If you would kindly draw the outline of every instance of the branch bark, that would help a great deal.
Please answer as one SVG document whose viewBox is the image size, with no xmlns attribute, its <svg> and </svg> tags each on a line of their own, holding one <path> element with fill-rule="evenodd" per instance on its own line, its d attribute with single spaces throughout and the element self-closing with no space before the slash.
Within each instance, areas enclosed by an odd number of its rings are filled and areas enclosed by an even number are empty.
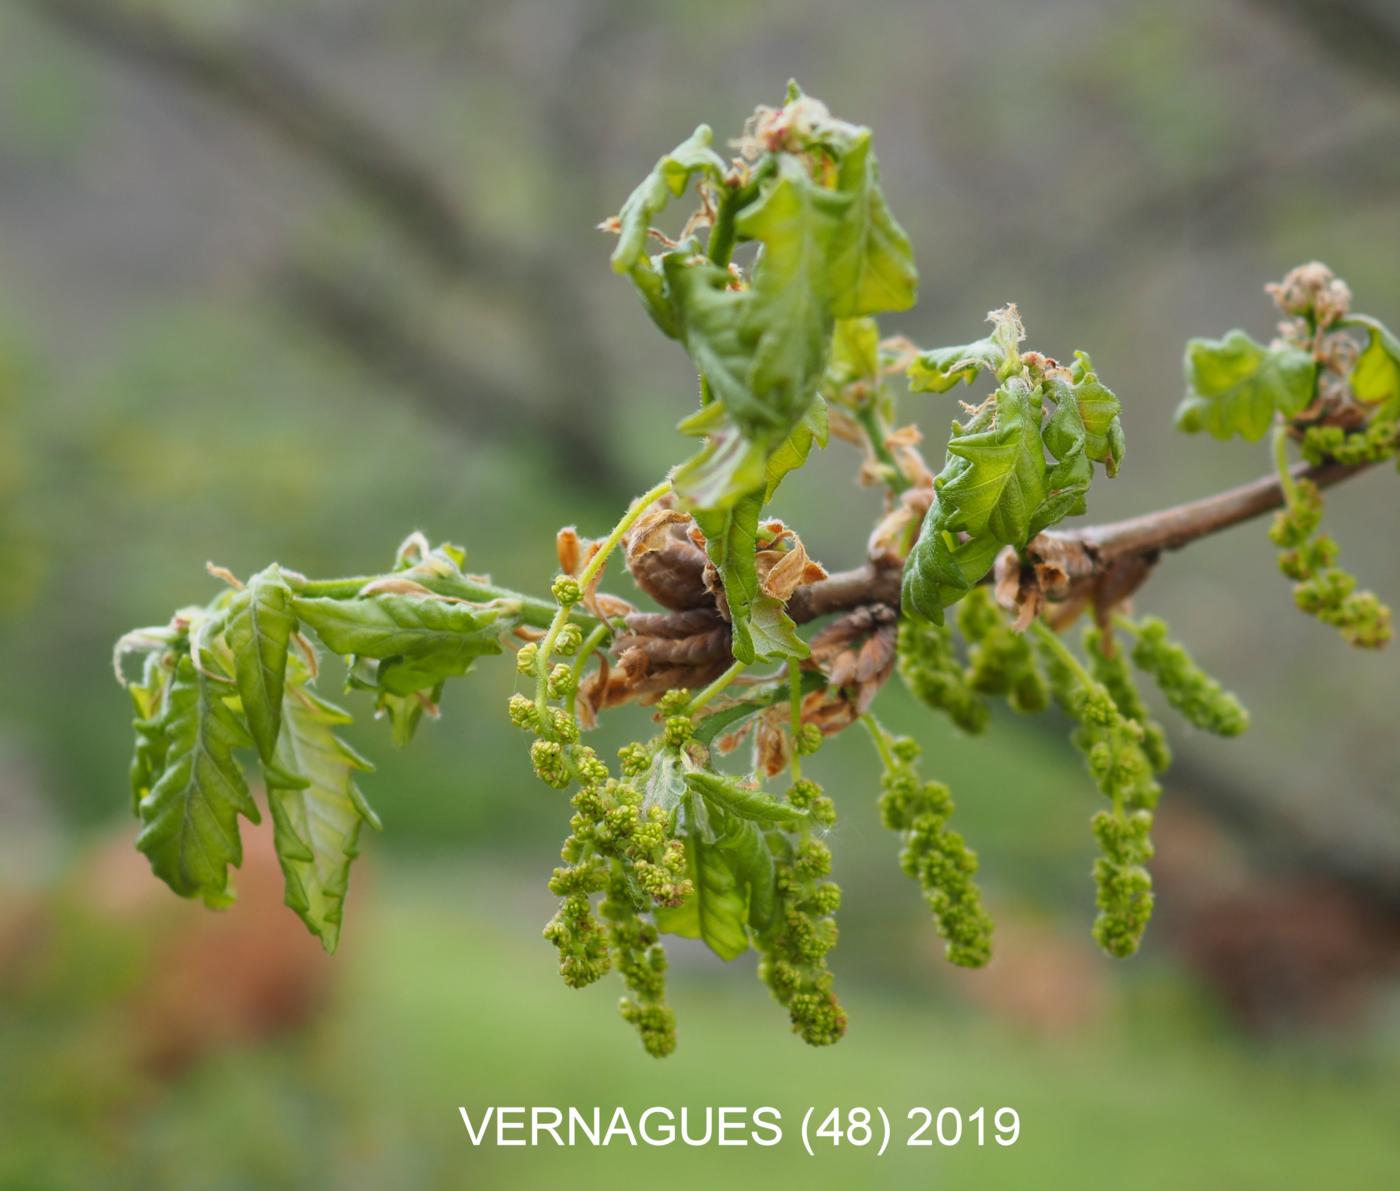
<svg viewBox="0 0 1400 1191">
<path fill-rule="evenodd" d="M 1130 560 L 1152 564 L 1163 552 L 1179 549 L 1197 540 L 1282 507 L 1285 498 L 1278 476 L 1268 476 L 1204 498 L 1120 521 L 1070 531 L 1042 533 L 1026 547 L 1027 557 L 1061 576 L 1045 593 L 1053 599 L 1069 598 Z M 787 607 L 790 615 L 799 623 L 867 604 L 899 605 L 900 568 L 869 563 L 798 589 Z M 1331 487 L 1364 472 L 1369 465 L 1353 466 L 1329 463 L 1317 466 L 1297 465 L 1291 470 L 1295 479 L 1309 479 L 1320 488 Z"/>
</svg>

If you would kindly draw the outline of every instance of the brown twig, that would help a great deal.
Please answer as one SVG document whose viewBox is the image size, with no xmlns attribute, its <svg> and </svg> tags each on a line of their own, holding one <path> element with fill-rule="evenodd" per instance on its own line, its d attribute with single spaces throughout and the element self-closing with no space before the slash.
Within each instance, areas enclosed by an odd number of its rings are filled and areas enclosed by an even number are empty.
<svg viewBox="0 0 1400 1191">
<path fill-rule="evenodd" d="M 1163 552 L 1179 549 L 1195 541 L 1281 507 L 1285 499 L 1278 476 L 1268 476 L 1201 499 L 1116 522 L 1069 531 L 1042 533 L 1025 548 L 1030 561 L 1050 563 L 1063 575 L 1062 581 L 1045 593 L 1053 599 L 1069 598 L 1076 590 L 1100 578 L 1128 558 L 1152 561 Z M 798 589 L 787 606 L 790 614 L 799 624 L 862 605 L 878 603 L 899 605 L 900 572 L 897 567 L 866 564 Z M 1293 470 L 1294 479 L 1306 478 L 1325 489 L 1363 472 L 1367 467 L 1328 463 L 1317 466 L 1297 465 Z"/>
</svg>

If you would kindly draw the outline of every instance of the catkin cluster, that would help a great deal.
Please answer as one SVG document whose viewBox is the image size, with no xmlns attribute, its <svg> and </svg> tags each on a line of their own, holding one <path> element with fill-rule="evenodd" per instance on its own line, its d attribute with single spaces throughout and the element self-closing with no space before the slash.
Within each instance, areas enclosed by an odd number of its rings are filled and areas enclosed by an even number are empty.
<svg viewBox="0 0 1400 1191">
<path fill-rule="evenodd" d="M 899 673 L 911 692 L 930 708 L 943 712 L 959 727 L 972 734 L 979 734 L 985 730 L 988 720 L 988 706 L 972 687 L 956 652 L 951 625 L 920 621 L 907 617 L 900 620 L 897 649 Z"/>
<path fill-rule="evenodd" d="M 1098 913 L 1092 930 L 1096 942 L 1110 955 L 1123 958 L 1136 952 L 1151 915 L 1154 900 L 1151 878 L 1145 866 L 1152 855 L 1150 836 L 1154 809 L 1162 791 L 1154 777 L 1154 760 L 1145 744 L 1148 734 L 1143 724 L 1119 706 L 1109 688 L 1078 665 L 1064 644 L 1047 631 L 1039 636 L 1042 657 L 1056 700 L 1078 724 L 1071 738 L 1083 757 L 1099 791 L 1113 803 L 1112 811 L 1098 811 L 1091 823 L 1101 854 L 1093 866 Z"/>
<path fill-rule="evenodd" d="M 985 694 L 1005 697 L 1013 710 L 1025 713 L 1038 713 L 1048 706 L 1048 692 L 1030 644 L 1023 633 L 1014 631 L 1005 612 L 998 605 L 988 587 L 976 587 L 959 603 L 957 615 L 958 628 L 968 645 L 967 683 L 975 691 Z"/>
<path fill-rule="evenodd" d="M 543 934 L 559 951 L 561 976 L 570 987 L 586 987 L 615 967 L 633 996 L 620 1001 L 621 1016 L 637 1029 L 648 1052 L 660 1058 L 675 1049 L 675 1017 L 665 1001 L 666 957 L 649 910 L 654 906 L 676 907 L 692 894 L 684 842 L 670 834 L 668 816 L 659 806 L 645 807 L 639 777 L 646 769 L 651 750 L 637 742 L 621 749 L 623 779 L 615 778 L 593 749 L 580 743 L 580 728 L 572 706 L 578 678 L 574 667 L 543 657 L 533 642 L 516 652 L 517 670 L 537 680 L 537 698 L 514 694 L 507 705 L 511 722 L 536 736 L 529 751 L 535 774 L 549 787 L 563 790 L 573 784 L 571 831 L 560 852 L 565 865 L 555 869 L 548 886 L 562 901 Z M 553 651 L 567 658 L 577 652 L 583 637 L 575 625 L 565 623 L 555 637 Z M 555 595 L 565 605 L 578 601 L 577 587 L 556 580 Z M 596 915 L 593 901 L 602 893 Z"/>
<path fill-rule="evenodd" d="M 960 660 L 950 624 L 939 625 L 905 618 L 899 627 L 898 660 L 900 674 L 913 694 L 931 708 L 942 711 L 961 729 L 976 734 L 986 730 L 989 712 L 984 696 L 1004 697 L 1013 710 L 1032 714 L 1046 709 L 1049 694 L 1028 641 L 1012 625 L 987 588 L 977 586 L 958 603 L 957 625 L 967 647 L 967 665 Z"/>
<path fill-rule="evenodd" d="M 771 926 L 758 936 L 757 945 L 761 955 L 759 974 L 777 1001 L 788 1010 L 794 1031 L 812 1046 L 836 1043 L 846 1032 L 847 1016 L 833 990 L 833 977 L 827 966 L 826 956 L 837 943 L 838 931 L 834 916 L 842 900 L 839 886 L 830 880 L 831 854 L 829 847 L 805 828 L 792 837 L 769 832 L 768 844 L 774 850 L 776 903 Z M 793 783 L 787 796 L 792 805 L 807 811 L 813 824 L 829 828 L 836 820 L 834 804 L 814 781 L 801 778 Z"/>
<path fill-rule="evenodd" d="M 1282 572 L 1295 581 L 1294 600 L 1300 610 L 1338 629 L 1348 643 L 1361 648 L 1382 648 L 1391 638 L 1391 612 L 1372 591 L 1356 591 L 1357 580 L 1351 573 L 1335 565 L 1339 550 L 1332 536 L 1318 533 L 1324 501 L 1316 484 L 1306 478 L 1296 481 L 1288 505 L 1276 515 L 1270 530 L 1270 539 L 1282 549 L 1277 559 Z"/>
<path fill-rule="evenodd" d="M 1249 726 L 1249 714 L 1236 697 L 1196 664 L 1184 647 L 1168 638 L 1168 626 L 1159 618 L 1147 617 L 1133 627 L 1137 639 L 1132 651 L 1133 663 L 1152 677 L 1171 706 L 1196 727 L 1224 737 L 1238 736 Z"/>
<path fill-rule="evenodd" d="M 879 804 L 884 826 L 904 835 L 900 863 L 906 874 L 919 882 L 935 920 L 936 929 L 945 940 L 947 960 L 962 967 L 984 967 L 990 957 L 993 922 L 983 907 L 975 878 L 979 859 L 960 834 L 947 826 L 954 806 L 948 787 L 939 782 L 922 780 L 914 767 L 921 750 L 911 738 L 901 738 L 890 742 L 890 760 L 881 779 L 882 793 Z"/>
</svg>

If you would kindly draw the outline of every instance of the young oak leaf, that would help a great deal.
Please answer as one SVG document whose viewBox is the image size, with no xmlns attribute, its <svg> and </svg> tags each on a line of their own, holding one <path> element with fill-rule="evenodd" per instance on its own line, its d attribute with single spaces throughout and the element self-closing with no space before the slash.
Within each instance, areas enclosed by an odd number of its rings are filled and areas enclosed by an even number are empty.
<svg viewBox="0 0 1400 1191">
<path fill-rule="evenodd" d="M 733 655 L 739 661 L 807 657 L 810 651 L 786 613 L 783 601 L 762 591 L 755 558 L 758 522 L 763 504 L 769 502 L 786 474 L 802 465 L 814 444 L 825 448 L 828 436 L 826 404 L 816 396 L 806 414 L 784 442 L 767 457 L 762 487 L 746 493 L 730 507 L 717 509 L 697 508 L 693 515 L 706 539 L 706 550 L 721 576 L 731 617 Z"/>
<path fill-rule="evenodd" d="M 713 510 L 727 509 L 764 482 L 767 465 L 765 446 L 748 438 L 719 401 L 713 401 L 696 413 L 683 420 L 678 427 L 683 433 L 706 435 L 705 446 L 673 471 L 672 480 L 676 493 L 688 507 Z"/>
<path fill-rule="evenodd" d="M 1369 334 L 1367 342 L 1360 352 L 1350 378 L 1351 387 L 1358 400 L 1372 404 L 1385 405 L 1396 414 L 1400 414 L 1400 339 L 1379 321 L 1364 315 L 1356 315 L 1348 319 L 1344 325 L 1362 328 Z"/>
<path fill-rule="evenodd" d="M 1065 457 L 1053 472 L 1046 464 L 1040 424 L 1043 401 L 1039 387 L 1032 389 L 1023 377 L 1010 377 L 965 428 L 955 425 L 944 468 L 935 482 L 936 496 L 906 563 L 902 584 L 902 607 L 917 616 L 941 625 L 944 608 L 962 598 L 989 571 L 1002 545 L 1022 546 L 1041 527 L 1075 506 L 1073 487 L 1082 480 L 1082 464 L 1075 462 L 1076 453 L 1082 457 L 1082 429 L 1076 421 L 1072 426 L 1057 425 L 1050 435 Z M 1065 485 L 1063 498 L 1057 496 L 1056 485 Z"/>
<path fill-rule="evenodd" d="M 962 382 L 970 385 L 983 371 L 992 373 L 1000 380 L 1005 380 L 1019 368 L 1018 344 L 1025 337 L 1018 311 L 1013 304 L 988 314 L 994 329 L 988 336 L 968 344 L 922 351 L 911 363 L 906 371 L 911 392 L 946 392 Z"/>
<path fill-rule="evenodd" d="M 901 609 L 935 624 L 943 624 L 943 609 L 955 603 L 968 593 L 992 567 L 1002 546 L 990 534 L 963 540 L 947 529 L 939 505 L 935 502 L 924 521 L 918 538 L 906 562 L 902 580 Z"/>
<path fill-rule="evenodd" d="M 880 183 L 870 130 L 864 128 L 843 156 L 838 174 L 837 188 L 852 199 L 836 234 L 832 248 L 829 278 L 832 294 L 831 313 L 840 319 L 910 309 L 916 301 L 918 280 L 910 241 L 890 211 Z"/>
<path fill-rule="evenodd" d="M 1073 397 L 1084 430 L 1086 455 L 1090 460 L 1103 464 L 1107 475 L 1111 478 L 1115 475 L 1125 453 L 1125 438 L 1120 417 L 1122 406 L 1116 395 L 1101 382 L 1087 353 L 1076 350 L 1075 361 L 1070 367 Z"/>
<path fill-rule="evenodd" d="M 947 452 L 965 466 L 947 467 L 934 486 L 945 529 L 965 532 L 975 539 L 989 533 L 999 543 L 1021 546 L 1028 540 L 1032 518 L 1048 494 L 1047 471 L 1041 434 L 1042 395 L 1017 376 L 1005 382 L 995 394 L 995 426 L 954 436 L 947 445 Z"/>
<path fill-rule="evenodd" d="M 254 744 L 242 717 L 226 702 L 224 686 L 201 672 L 187 655 L 179 660 L 168 696 L 166 769 L 137 807 L 143 825 L 135 846 L 149 858 L 154 873 L 182 897 L 199 896 L 212 907 L 227 906 L 233 899 L 227 868 L 241 864 L 242 850 L 237 818 L 240 814 L 255 824 L 261 820 L 233 751 Z"/>
<path fill-rule="evenodd" d="M 613 270 L 623 275 L 640 267 L 649 268 L 645 251 L 646 239 L 654 219 L 668 204 L 671 199 L 683 195 L 693 176 L 699 174 L 718 185 L 722 180 L 727 167 L 724 161 L 711 147 L 713 134 L 709 126 L 701 124 L 685 141 L 659 159 L 651 172 L 633 191 L 624 204 L 618 217 L 619 240 L 611 256 Z"/>
<path fill-rule="evenodd" d="M 703 796 L 711 806 L 719 806 L 729 813 L 758 824 L 794 828 L 803 825 L 809 818 L 806 811 L 776 799 L 762 790 L 749 789 L 722 775 L 708 771 L 698 771 L 685 774 L 685 781 L 692 791 Z"/>
<path fill-rule="evenodd" d="M 754 289 L 733 290 L 729 272 L 703 259 L 682 253 L 668 253 L 662 260 L 667 291 L 676 312 L 678 336 L 713 395 L 749 442 L 764 444 L 787 432 L 793 419 L 755 390 L 752 379 L 757 341 L 764 327 L 749 315 L 757 298 Z"/>
<path fill-rule="evenodd" d="M 707 554 L 721 576 L 729 609 L 732 628 L 732 653 L 737 660 L 751 662 L 758 659 L 750 630 L 751 610 L 760 593 L 755 557 L 758 522 L 764 493 L 761 488 L 745 495 L 732 508 L 724 510 L 696 509 L 693 515 L 704 537 Z"/>
<path fill-rule="evenodd" d="M 234 656 L 234 674 L 245 717 L 261 759 L 271 761 L 278 737 L 289 644 L 297 623 L 291 609 L 292 594 L 278 567 L 274 564 L 250 579 L 246 588 L 237 594 L 230 610 L 226 630 L 226 638 Z"/>
<path fill-rule="evenodd" d="M 880 373 L 879 328 L 874 318 L 838 318 L 834 325 L 830 355 L 821 388 L 828 397 L 838 397 L 847 387 L 858 383 L 872 389 L 879 383 Z"/>
<path fill-rule="evenodd" d="M 685 796 L 685 844 L 688 875 L 694 890 L 679 907 L 656 906 L 653 919 L 662 932 L 699 939 L 724 960 L 731 960 L 744 953 L 750 945 L 747 930 L 753 874 L 736 871 L 735 852 L 740 860 L 753 860 L 748 848 L 736 848 L 732 822 L 724 821 L 712 826 L 711 819 L 721 817 L 707 814 L 700 796 L 693 793 Z"/>
<path fill-rule="evenodd" d="M 1220 340 L 1197 338 L 1189 340 L 1184 361 L 1188 390 L 1175 415 L 1176 428 L 1189 433 L 1203 430 L 1222 440 L 1237 434 L 1251 441 L 1264 437 L 1277 412 L 1289 417 L 1305 408 L 1313 399 L 1317 364 L 1309 353 L 1292 346 L 1262 347 L 1241 330 L 1233 330 Z"/>
<path fill-rule="evenodd" d="M 514 624 L 514 611 L 508 603 L 476 604 L 403 594 L 384 594 L 348 599 L 293 597 L 293 610 L 298 619 L 315 631 L 331 652 L 380 659 L 408 658 L 438 676 L 461 675 L 477 657 L 501 652 L 499 636 Z"/>
<path fill-rule="evenodd" d="M 753 299 L 743 311 L 745 331 L 755 345 L 748 383 L 754 397 L 772 412 L 784 436 L 806 411 L 824 371 L 832 329 L 831 296 L 835 293 L 832 274 L 833 241 L 850 205 L 851 197 L 816 185 L 796 158 L 783 154 L 774 177 L 766 182 L 757 200 L 742 211 L 735 221 L 738 234 L 764 243 L 754 274 Z"/>
<path fill-rule="evenodd" d="M 368 822 L 378 830 L 380 823 L 355 784 L 354 772 L 374 768 L 335 734 L 335 727 L 352 722 L 349 714 L 299 684 L 289 686 L 284 697 L 283 730 L 278 741 L 274 766 L 267 770 L 268 801 L 274 827 L 274 843 L 285 880 L 285 900 L 330 954 L 338 945 L 351 863 L 358 853 L 357 844 L 361 824 Z"/>
<path fill-rule="evenodd" d="M 128 684 L 127 689 L 133 701 L 135 716 L 133 723 L 135 742 L 129 773 L 133 813 L 139 815 L 139 805 L 164 772 L 169 748 L 167 695 L 172 677 L 168 669 L 161 665 L 159 653 L 147 655 L 142 682 Z"/>
<path fill-rule="evenodd" d="M 1087 449 L 1087 433 L 1079 406 L 1069 385 L 1052 381 L 1051 390 L 1058 398 L 1053 413 L 1046 421 L 1042 436 L 1046 448 L 1057 462 L 1047 476 L 1048 493 L 1031 518 L 1029 533 L 1030 538 L 1067 516 L 1083 514 L 1086 510 L 1085 498 L 1092 479 L 1092 466 Z"/>
</svg>

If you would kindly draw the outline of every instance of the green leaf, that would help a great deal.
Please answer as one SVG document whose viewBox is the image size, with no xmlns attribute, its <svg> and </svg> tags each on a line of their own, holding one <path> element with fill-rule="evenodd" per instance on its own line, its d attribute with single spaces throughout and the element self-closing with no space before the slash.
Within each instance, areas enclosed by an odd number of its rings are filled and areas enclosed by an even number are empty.
<svg viewBox="0 0 1400 1191">
<path fill-rule="evenodd" d="M 711 428 L 704 448 L 673 471 L 672 479 L 677 495 L 690 508 L 718 511 L 730 508 L 766 480 L 766 450 L 761 444 L 747 439 L 719 402 L 713 402 L 701 412 L 715 411 L 704 423 Z M 682 427 L 696 423 L 699 419 L 691 418 Z"/>
<path fill-rule="evenodd" d="M 142 684 L 130 683 L 127 688 L 132 699 L 136 714 L 133 724 L 135 744 L 129 771 L 133 814 L 139 814 L 140 804 L 164 772 L 169 748 L 167 695 L 171 677 L 169 671 L 160 665 L 159 655 L 153 653 L 147 657 Z"/>
<path fill-rule="evenodd" d="M 699 796 L 688 795 L 685 842 L 688 873 L 695 889 L 679 908 L 655 907 L 654 916 L 658 930 L 701 940 L 723 959 L 731 961 L 749 948 L 747 929 L 752 872 L 745 873 L 746 881 L 742 881 L 735 864 L 734 821 L 751 828 L 740 820 L 720 823 L 718 836 L 710 826 L 709 817 L 690 809 Z"/>
<path fill-rule="evenodd" d="M 645 251 L 646 239 L 653 220 L 668 204 L 671 198 L 683 195 L 693 175 L 701 174 L 717 185 L 721 183 L 727 167 L 723 159 L 710 148 L 713 140 L 712 129 L 702 124 L 682 143 L 659 159 L 650 174 L 634 190 L 624 204 L 619 216 L 619 239 L 611 257 L 612 268 L 618 273 L 629 273 L 640 267 L 649 268 Z"/>
<path fill-rule="evenodd" d="M 676 311 L 680 338 L 696 368 L 748 442 L 765 443 L 787 431 L 791 418 L 755 392 L 752 380 L 757 342 L 762 329 L 748 315 L 757 298 L 755 290 L 732 290 L 730 272 L 691 254 L 671 253 L 662 259 L 668 293 Z"/>
<path fill-rule="evenodd" d="M 1006 357 L 1003 349 L 994 336 L 988 336 L 968 344 L 927 350 L 920 353 L 906 370 L 911 392 L 946 392 L 961 382 L 969 385 L 984 371 L 997 374 L 1004 365 Z"/>
<path fill-rule="evenodd" d="M 755 558 L 757 530 L 763 495 L 762 488 L 747 494 L 730 509 L 715 511 L 695 508 L 693 515 L 706 540 L 707 553 L 721 575 L 732 622 L 732 651 L 735 659 L 751 663 L 756 660 L 755 645 L 749 627 L 752 606 L 760 596 Z"/>
<path fill-rule="evenodd" d="M 878 323 L 872 318 L 842 318 L 835 322 L 827 371 L 821 386 L 829 397 L 835 397 L 852 384 L 861 383 L 872 389 L 878 384 L 880 372 Z"/>
<path fill-rule="evenodd" d="M 1084 431 L 1086 456 L 1091 460 L 1103 464 L 1108 477 L 1115 476 L 1125 452 L 1125 438 L 1120 418 L 1121 403 L 1114 393 L 1101 383 L 1086 352 L 1075 351 L 1075 362 L 1071 366 L 1072 391 Z"/>
<path fill-rule="evenodd" d="M 1039 388 L 1032 390 L 1021 376 L 1009 378 L 964 429 L 955 423 L 944 468 L 935 481 L 936 497 L 906 563 L 902 584 L 902 609 L 941 625 L 943 609 L 961 599 L 989 571 L 1002 545 L 1024 546 L 1040 518 L 1059 510 L 1046 502 L 1054 495 L 1040 431 L 1042 397 Z M 1067 483 L 1074 479 L 1068 463 L 1062 477 Z"/>
<path fill-rule="evenodd" d="M 1392 407 L 1390 417 L 1400 413 L 1400 339 L 1379 321 L 1364 315 L 1356 315 L 1347 320 L 1345 325 L 1363 328 L 1368 332 L 1368 342 L 1360 353 L 1350 378 L 1351 387 L 1359 401 Z"/>
<path fill-rule="evenodd" d="M 1032 516 L 1048 494 L 1046 465 L 1041 434 L 1042 399 L 1038 389 L 1032 390 L 1022 378 L 1014 377 L 1004 383 L 995 394 L 995 421 L 992 427 L 979 431 L 969 431 L 951 438 L 946 448 L 952 458 L 934 485 L 945 530 L 964 531 L 976 538 L 988 533 L 998 542 L 1020 546 L 1028 540 Z"/>
<path fill-rule="evenodd" d="M 226 702 L 225 688 L 196 669 L 189 656 L 181 657 L 169 693 L 167 728 L 169 747 L 166 768 L 159 780 L 141 801 L 138 809 L 143 826 L 135 846 L 149 858 L 153 871 L 182 897 L 200 896 L 213 907 L 228 905 L 234 898 L 228 886 L 228 867 L 241 864 L 242 852 L 237 816 L 241 814 L 255 824 L 261 820 L 233 751 L 253 744 L 243 720 Z"/>
<path fill-rule="evenodd" d="M 798 635 L 796 625 L 788 615 L 782 602 L 772 596 L 761 594 L 754 599 L 749 608 L 747 630 L 752 643 L 752 652 L 755 660 L 777 661 L 787 659 L 801 660 L 810 656 L 810 648 Z"/>
<path fill-rule="evenodd" d="M 814 444 L 825 446 L 828 434 L 826 404 L 817 396 L 800 422 L 765 462 L 762 487 L 748 492 L 731 503 L 717 508 L 695 507 L 693 514 L 706 540 L 707 553 L 719 571 L 724 586 L 732 623 L 732 652 L 737 660 L 750 662 L 767 658 L 806 658 L 810 653 L 780 601 L 761 593 L 754 559 L 758 524 L 762 506 L 770 500 L 785 475 L 802 465 Z"/>
<path fill-rule="evenodd" d="M 425 714 L 425 704 L 418 694 L 400 695 L 380 690 L 375 709 L 388 718 L 390 726 L 390 742 L 396 748 L 404 748 L 411 742 Z M 428 702 L 436 706 L 441 699 L 442 689 L 440 684 L 427 695 Z"/>
<path fill-rule="evenodd" d="M 1059 396 L 1054 411 L 1046 422 L 1042 435 L 1046 448 L 1057 461 L 1047 476 L 1048 494 L 1032 517 L 1028 533 L 1032 537 L 1067 516 L 1083 514 L 1086 510 L 1085 496 L 1092 480 L 1092 465 L 1086 450 L 1087 435 L 1078 404 L 1069 386 L 1060 382 L 1050 387 Z"/>
<path fill-rule="evenodd" d="M 920 534 L 906 562 L 902 580 L 901 610 L 937 624 L 943 624 L 943 609 L 962 599 L 992 567 L 1001 544 L 988 534 L 963 542 L 945 528 L 939 505 L 935 503 L 922 525 Z"/>
<path fill-rule="evenodd" d="M 1311 355 L 1293 346 L 1262 347 L 1241 330 L 1232 330 L 1221 340 L 1191 339 L 1186 348 L 1185 365 L 1188 390 L 1176 413 L 1176 428 L 1191 433 L 1203 430 L 1222 440 L 1237 434 L 1251 441 L 1264 437 L 1277 412 L 1289 417 L 1305 408 L 1313 399 L 1316 365 Z"/>
<path fill-rule="evenodd" d="M 238 594 L 231 608 L 226 630 L 226 638 L 234 656 L 234 674 L 244 714 L 261 758 L 266 762 L 272 759 L 278 736 L 289 644 L 296 622 L 291 610 L 292 594 L 275 563 L 251 578 L 246 589 Z"/>
<path fill-rule="evenodd" d="M 839 319 L 910 309 L 916 302 L 918 280 L 911 243 L 889 210 L 879 180 L 879 169 L 872 149 L 871 132 L 865 128 L 848 149 L 840 164 L 837 189 L 852 198 L 832 244 L 828 283 L 832 297 L 831 312 Z"/>
<path fill-rule="evenodd" d="M 685 780 L 691 790 L 704 796 L 709 804 L 754 823 L 795 828 L 806 822 L 808 817 L 805 811 L 779 800 L 762 790 L 749 789 L 722 775 L 707 771 L 686 773 Z"/>
<path fill-rule="evenodd" d="M 993 323 L 993 332 L 986 337 L 964 345 L 926 350 L 920 353 L 910 365 L 906 372 L 911 392 L 945 392 L 956 386 L 960 381 L 969 385 L 984 371 L 994 374 L 998 380 L 1005 380 L 1020 370 L 1018 345 L 1025 336 L 1019 314 L 1014 304 L 989 313 L 988 320 Z"/>
<path fill-rule="evenodd" d="M 835 235 L 850 206 L 850 197 L 816 186 L 799 160 L 784 154 L 774 175 L 761 189 L 759 198 L 740 213 L 735 223 L 739 235 L 763 241 L 763 251 L 755 268 L 751 302 L 743 310 L 745 338 L 756 345 L 748 383 L 754 397 L 770 415 L 777 434 L 785 436 L 806 411 L 825 368 L 832 328 L 830 259 Z"/>
<path fill-rule="evenodd" d="M 815 396 L 802 419 L 784 441 L 768 457 L 765 468 L 765 488 L 764 503 L 771 501 L 782 479 L 789 473 L 804 465 L 814 444 L 823 450 L 827 446 L 829 435 L 827 404 L 820 396 Z"/>
<path fill-rule="evenodd" d="M 748 908 L 747 922 L 757 931 L 763 931 L 773 923 L 777 906 L 776 873 L 773 856 L 761 827 L 751 820 L 730 815 L 715 844 L 726 854 L 729 865 L 746 897 Z"/>
<path fill-rule="evenodd" d="M 267 772 L 268 800 L 274 826 L 274 842 L 285 880 L 285 900 L 330 953 L 337 948 L 351 864 L 356 855 L 359 831 L 363 822 L 380 825 L 353 781 L 355 771 L 373 768 L 335 734 L 335 727 L 352 721 L 347 712 L 321 699 L 301 685 L 289 687 L 284 697 L 283 730 L 278 740 L 274 767 Z M 301 781 L 289 783 L 286 776 L 295 775 Z"/>
<path fill-rule="evenodd" d="M 513 624 L 514 619 L 505 605 L 479 605 L 424 596 L 400 594 L 381 594 L 344 600 L 294 597 L 293 610 L 299 620 L 314 630 L 330 650 L 338 654 L 384 659 L 408 657 L 443 674 L 462 674 L 476 657 L 500 653 L 499 635 Z"/>
</svg>

